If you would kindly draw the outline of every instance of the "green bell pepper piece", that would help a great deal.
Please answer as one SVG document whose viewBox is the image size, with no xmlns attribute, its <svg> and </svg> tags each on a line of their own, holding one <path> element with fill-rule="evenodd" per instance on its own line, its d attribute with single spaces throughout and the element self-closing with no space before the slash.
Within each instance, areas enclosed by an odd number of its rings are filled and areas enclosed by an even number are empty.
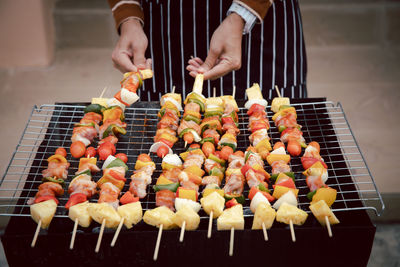
<svg viewBox="0 0 400 267">
<path fill-rule="evenodd" d="M 200 100 L 196 98 L 190 98 L 188 101 L 188 103 L 195 103 L 199 105 L 201 113 L 202 112 L 206 111 L 205 110 L 205 106 L 204 103 Z"/>
<path fill-rule="evenodd" d="M 124 167 L 126 171 L 128 171 L 128 167 L 121 159 L 117 158 L 115 159 L 111 162 L 111 163 L 106 166 L 106 168 L 119 167 Z"/>
<path fill-rule="evenodd" d="M 203 138 L 200 142 L 200 144 L 204 144 L 206 142 L 210 142 L 214 144 L 215 144 L 215 139 L 211 137 L 206 137 L 208 138 Z"/>
<path fill-rule="evenodd" d="M 284 174 L 292 178 L 295 183 L 295 176 L 294 172 L 285 172 Z M 270 179 L 274 184 L 276 180 L 279 174 L 279 173 L 277 174 L 272 174 L 270 178 Z"/>
<path fill-rule="evenodd" d="M 92 177 L 92 175 L 90 169 L 86 169 L 88 170 L 85 170 L 79 173 L 75 173 L 77 174 L 71 179 L 73 179 L 83 174 L 87 175 L 91 177 Z"/>
<path fill-rule="evenodd" d="M 215 155 L 211 153 L 208 158 L 209 159 L 210 159 L 220 164 L 222 165 L 220 166 L 225 166 L 225 160 L 221 159 Z"/>
<path fill-rule="evenodd" d="M 94 112 L 99 114 L 102 115 L 102 113 L 106 108 L 103 106 L 99 104 L 91 104 L 86 107 L 85 106 L 84 112 L 85 114 L 90 112 Z"/>
<path fill-rule="evenodd" d="M 235 153 L 236 147 L 237 146 L 233 143 L 224 143 L 226 142 L 222 143 L 221 144 L 220 143 L 221 147 L 226 146 L 228 146 L 232 148 Z"/>
<path fill-rule="evenodd" d="M 42 180 L 43 184 L 45 182 L 52 182 L 60 184 L 62 187 L 64 184 L 64 180 L 61 178 L 46 177 L 42 178 Z"/>
<path fill-rule="evenodd" d="M 186 121 L 193 121 L 197 124 L 200 124 L 201 120 L 201 119 L 198 118 L 191 115 L 186 115 L 183 119 Z"/>
<path fill-rule="evenodd" d="M 234 198 L 239 203 L 243 205 L 245 203 L 245 199 L 244 195 L 240 194 L 241 195 L 237 194 L 229 194 L 225 193 L 224 197 L 226 202 L 228 202 L 230 200 Z"/>
<path fill-rule="evenodd" d="M 122 135 L 126 134 L 126 129 L 125 129 L 114 124 L 112 124 L 107 127 L 108 128 L 104 131 L 102 140 L 103 139 L 111 135 L 124 134 Z"/>
<path fill-rule="evenodd" d="M 264 184 L 261 183 L 256 187 L 260 190 L 268 193 L 272 193 L 271 192 L 268 188 L 266 188 Z"/>
<path fill-rule="evenodd" d="M 311 202 L 314 195 L 315 195 L 317 190 L 313 191 L 309 191 L 311 192 L 307 193 L 307 197 Z"/>
<path fill-rule="evenodd" d="M 174 192 L 176 192 L 179 186 L 179 183 L 174 183 L 170 184 L 154 185 L 153 188 L 155 192 L 163 190 L 168 190 Z"/>
</svg>

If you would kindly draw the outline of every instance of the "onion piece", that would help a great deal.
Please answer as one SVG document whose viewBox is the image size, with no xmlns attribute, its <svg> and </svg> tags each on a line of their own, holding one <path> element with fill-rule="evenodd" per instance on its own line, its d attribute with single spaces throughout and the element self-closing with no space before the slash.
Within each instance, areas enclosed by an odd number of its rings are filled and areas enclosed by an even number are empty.
<svg viewBox="0 0 400 267">
<path fill-rule="evenodd" d="M 108 107 L 117 106 L 119 106 L 124 112 L 125 110 L 125 105 L 121 103 L 118 99 L 114 98 L 111 98 L 107 100 L 107 103 Z"/>
<path fill-rule="evenodd" d="M 175 166 L 182 166 L 182 164 L 183 164 L 181 160 L 177 154 L 168 154 L 163 158 L 162 162 L 165 163 Z"/>
<path fill-rule="evenodd" d="M 261 192 L 257 192 L 254 196 L 252 200 L 251 201 L 250 208 L 253 213 L 255 213 L 257 207 L 260 203 L 265 202 L 269 207 L 270 205 L 270 204 L 268 200 Z"/>
<path fill-rule="evenodd" d="M 153 153 L 157 153 L 158 149 L 162 146 L 164 146 L 168 148 L 168 154 L 173 154 L 173 152 L 171 148 L 162 142 L 157 142 L 155 143 L 150 147 L 149 151 Z"/>
<path fill-rule="evenodd" d="M 253 104 L 258 104 L 264 106 L 266 108 L 268 106 L 268 102 L 264 99 L 250 99 L 252 100 L 248 100 L 245 104 L 245 108 L 248 109 L 250 109 Z"/>
<path fill-rule="evenodd" d="M 161 106 L 164 106 L 165 102 L 169 101 L 175 105 L 178 109 L 179 111 L 183 111 L 183 109 L 181 105 L 181 104 L 178 103 L 174 98 L 170 97 L 164 97 L 166 98 L 162 98 L 160 102 Z"/>
<path fill-rule="evenodd" d="M 139 100 L 139 96 L 137 94 L 130 91 L 124 88 L 122 88 L 121 91 L 121 100 L 129 105 L 131 105 Z"/>
<path fill-rule="evenodd" d="M 286 155 L 286 152 L 284 148 L 282 147 L 278 147 L 280 148 L 276 149 L 269 154 L 285 155 Z"/>
<path fill-rule="evenodd" d="M 274 203 L 273 208 L 277 210 L 278 210 L 280 206 L 284 203 L 286 203 L 293 206 L 297 207 L 298 204 L 297 199 L 295 195 L 292 191 L 289 191 L 284 194 Z"/>
<path fill-rule="evenodd" d="M 108 165 L 117 158 L 111 155 L 110 154 L 104 162 L 102 168 L 102 170 L 105 170 Z"/>
</svg>

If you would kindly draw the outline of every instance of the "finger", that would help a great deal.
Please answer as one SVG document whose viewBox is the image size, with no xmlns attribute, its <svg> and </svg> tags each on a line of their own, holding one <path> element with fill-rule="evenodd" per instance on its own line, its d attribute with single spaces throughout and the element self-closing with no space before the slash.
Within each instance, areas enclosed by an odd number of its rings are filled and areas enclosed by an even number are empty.
<svg viewBox="0 0 400 267">
<path fill-rule="evenodd" d="M 189 71 L 197 71 L 198 69 L 199 68 L 192 65 L 189 65 L 185 68 Z"/>
<path fill-rule="evenodd" d="M 137 67 L 137 68 L 141 69 L 145 69 L 146 67 L 146 59 L 144 53 L 145 55 L 145 50 L 137 50 L 133 52 L 133 62 Z"/>
<path fill-rule="evenodd" d="M 194 78 L 196 78 L 196 77 L 198 74 L 198 72 L 194 71 L 192 71 L 188 74 Z"/>
<path fill-rule="evenodd" d="M 197 57 L 191 59 L 194 60 L 197 64 L 201 65 L 205 63 L 204 62 L 201 58 Z"/>
<path fill-rule="evenodd" d="M 207 80 L 213 80 L 225 75 L 235 69 L 234 68 L 228 61 L 222 60 L 220 63 L 208 71 L 204 72 L 204 79 Z"/>
<path fill-rule="evenodd" d="M 220 50 L 210 49 L 208 55 L 205 61 L 198 70 L 200 73 L 204 73 L 208 71 L 214 67 L 218 58 L 220 54 Z"/>
<path fill-rule="evenodd" d="M 137 71 L 137 70 L 136 66 L 132 63 L 131 58 L 128 52 L 124 51 L 116 51 L 118 52 L 114 53 L 113 52 L 112 59 L 114 63 L 121 72 L 128 72 L 133 71 L 133 72 Z"/>
<path fill-rule="evenodd" d="M 189 64 L 198 68 L 204 63 L 199 63 L 199 62 L 193 59 L 191 59 L 188 61 L 188 65 Z"/>
<path fill-rule="evenodd" d="M 152 69 L 152 59 L 150 58 L 146 60 L 146 69 Z"/>
</svg>

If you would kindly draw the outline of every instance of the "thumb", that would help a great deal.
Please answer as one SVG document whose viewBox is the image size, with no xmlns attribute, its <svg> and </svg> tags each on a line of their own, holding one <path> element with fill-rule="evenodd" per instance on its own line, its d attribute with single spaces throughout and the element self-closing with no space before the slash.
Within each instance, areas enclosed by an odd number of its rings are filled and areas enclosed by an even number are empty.
<svg viewBox="0 0 400 267">
<path fill-rule="evenodd" d="M 146 67 L 146 59 L 144 55 L 145 54 L 145 50 L 135 50 L 137 51 L 133 51 L 133 62 L 135 66 L 137 66 L 138 69 L 145 69 Z"/>
<path fill-rule="evenodd" d="M 204 62 L 200 67 L 198 70 L 199 73 L 203 73 L 208 71 L 214 67 L 218 59 L 220 53 L 217 51 L 211 48 L 210 49 L 208 55 Z"/>
</svg>

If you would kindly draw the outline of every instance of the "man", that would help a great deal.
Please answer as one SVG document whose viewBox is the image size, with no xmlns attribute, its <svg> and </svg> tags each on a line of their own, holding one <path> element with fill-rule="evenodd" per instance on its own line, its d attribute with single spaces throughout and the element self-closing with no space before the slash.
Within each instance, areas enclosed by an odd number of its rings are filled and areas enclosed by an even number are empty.
<svg viewBox="0 0 400 267">
<path fill-rule="evenodd" d="M 255 82 L 260 83 L 265 98 L 273 98 L 274 88 L 277 84 L 283 95 L 291 97 L 306 97 L 306 61 L 299 6 L 296 0 L 270 2 L 265 0 L 245 0 L 239 1 L 211 0 L 181 0 L 137 1 L 109 0 L 120 36 L 112 55 L 115 66 L 122 72 L 134 71 L 138 68 L 153 68 L 155 75 L 153 81 L 148 82 L 142 92 L 141 100 L 158 100 L 160 95 L 171 90 L 172 86 L 176 86 L 176 91 L 185 95 L 191 91 L 190 87 L 193 82 L 190 76 L 194 77 L 198 73 L 203 73 L 207 82 L 203 91 L 206 96 L 212 95 L 212 87 L 217 87 L 217 95 L 232 93 L 233 85 L 237 88 L 236 98 L 245 98 L 244 90 Z M 149 35 L 151 49 L 147 49 L 149 41 L 145 33 Z"/>
</svg>

